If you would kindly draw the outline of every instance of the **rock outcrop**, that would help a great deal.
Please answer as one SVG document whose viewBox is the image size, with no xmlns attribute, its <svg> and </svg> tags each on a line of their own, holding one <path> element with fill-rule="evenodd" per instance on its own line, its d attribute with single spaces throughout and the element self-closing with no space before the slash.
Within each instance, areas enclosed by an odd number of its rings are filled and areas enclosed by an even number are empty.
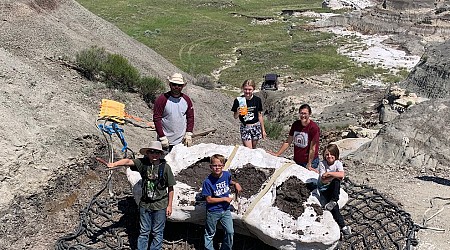
<svg viewBox="0 0 450 250">
<path fill-rule="evenodd" d="M 421 0 L 417 1 L 405 0 L 382 0 L 382 4 L 383 8 L 400 10 L 411 9 L 432 8 L 436 7 L 435 6 L 435 4 L 436 0 Z"/>
<path fill-rule="evenodd" d="M 320 23 L 316 23 L 313 25 L 326 27 L 333 26 L 342 26 L 346 27 L 350 26 L 355 30 L 359 31 L 365 34 L 391 34 L 393 43 L 398 44 L 405 50 L 415 55 L 422 55 L 427 44 L 437 42 L 442 42 L 450 37 L 450 9 L 447 4 L 438 2 L 433 0 L 409 1 L 405 0 L 380 0 L 373 2 L 377 3 L 372 7 L 366 8 L 340 15 L 335 15 Z"/>
<path fill-rule="evenodd" d="M 381 129 L 377 137 L 371 142 L 364 145 L 349 158 L 371 164 L 375 164 L 379 165 L 390 166 L 395 169 L 407 167 L 414 171 L 419 171 L 431 174 L 437 172 L 448 171 L 448 163 L 450 160 L 450 126 L 448 122 L 450 119 L 450 98 L 425 101 L 412 107 L 400 115 Z"/>
<path fill-rule="evenodd" d="M 348 14 L 353 16 L 349 20 L 349 24 L 353 27 L 361 31 L 372 33 L 409 34 L 420 37 L 429 36 L 433 36 L 440 37 L 444 39 L 449 37 L 450 33 L 449 11 L 446 9 L 440 9 L 435 6 L 433 0 L 412 1 L 400 0 L 394 0 L 392 1 L 385 1 L 386 5 L 382 4 L 377 5 L 373 8 L 364 10 L 359 13 L 356 12 Z"/>
<path fill-rule="evenodd" d="M 450 52 L 450 41 L 443 42 L 445 43 L 430 47 L 409 75 L 406 80 L 401 83 L 401 86 L 422 96 L 433 98 L 448 97 L 450 93 L 450 60 L 448 56 Z"/>
</svg>

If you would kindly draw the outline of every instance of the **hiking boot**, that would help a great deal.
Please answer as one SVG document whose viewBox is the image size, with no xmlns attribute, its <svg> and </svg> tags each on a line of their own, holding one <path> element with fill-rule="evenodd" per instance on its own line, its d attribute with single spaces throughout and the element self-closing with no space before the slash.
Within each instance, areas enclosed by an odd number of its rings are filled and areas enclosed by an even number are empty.
<svg viewBox="0 0 450 250">
<path fill-rule="evenodd" d="M 348 226 L 344 226 L 341 230 L 344 235 L 349 235 L 353 232 L 351 232 L 351 228 Z"/>
<path fill-rule="evenodd" d="M 329 211 L 331 211 L 337 204 L 337 202 L 335 201 L 331 201 L 329 202 L 325 205 L 325 209 Z"/>
</svg>

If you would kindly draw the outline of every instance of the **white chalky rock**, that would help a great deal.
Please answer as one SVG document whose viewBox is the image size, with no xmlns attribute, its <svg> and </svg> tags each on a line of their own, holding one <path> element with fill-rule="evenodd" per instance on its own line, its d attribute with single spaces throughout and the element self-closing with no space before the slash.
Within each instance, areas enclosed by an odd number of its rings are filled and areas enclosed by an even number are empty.
<svg viewBox="0 0 450 250">
<path fill-rule="evenodd" d="M 323 6 L 326 6 L 332 9 L 340 9 L 344 8 L 363 9 L 376 5 L 376 1 L 368 0 L 325 0 L 322 2 Z"/>
<path fill-rule="evenodd" d="M 373 140 L 369 138 L 347 138 L 340 140 L 332 143 L 335 144 L 339 147 L 340 153 L 340 157 L 341 159 L 345 157 L 354 152 L 367 142 L 371 142 Z"/>
<path fill-rule="evenodd" d="M 133 171 L 129 168 L 127 168 L 126 171 L 127 178 L 131 185 L 132 189 L 132 191 L 136 204 L 139 204 L 139 202 L 142 196 L 142 190 L 141 186 L 142 180 L 140 173 L 136 171 Z"/>
</svg>

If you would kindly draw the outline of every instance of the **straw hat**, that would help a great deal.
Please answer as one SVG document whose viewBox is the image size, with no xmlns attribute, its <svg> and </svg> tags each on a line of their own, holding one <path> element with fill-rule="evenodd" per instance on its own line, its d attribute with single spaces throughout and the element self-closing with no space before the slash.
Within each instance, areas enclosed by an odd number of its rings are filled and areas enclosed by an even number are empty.
<svg viewBox="0 0 450 250">
<path fill-rule="evenodd" d="M 161 153 L 163 152 L 162 145 L 160 141 L 151 141 L 149 147 L 141 148 L 139 151 L 140 154 L 145 155 L 146 155 L 148 150 L 157 150 L 161 152 Z"/>
<path fill-rule="evenodd" d="M 185 84 L 184 79 L 182 75 L 183 74 L 178 73 L 174 73 L 172 76 L 168 77 L 168 81 L 172 83 L 177 84 L 183 85 Z"/>
</svg>

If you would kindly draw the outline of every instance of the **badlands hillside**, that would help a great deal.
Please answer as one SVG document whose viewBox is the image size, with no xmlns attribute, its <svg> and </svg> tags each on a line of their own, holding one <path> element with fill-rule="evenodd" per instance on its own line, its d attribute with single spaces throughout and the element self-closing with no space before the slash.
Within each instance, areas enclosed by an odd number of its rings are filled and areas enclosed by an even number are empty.
<svg viewBox="0 0 450 250">
<path fill-rule="evenodd" d="M 59 63 L 58 58 L 69 58 L 73 60 L 76 53 L 93 45 L 105 48 L 108 52 L 122 54 L 145 75 L 158 77 L 163 80 L 174 72 L 181 71 L 152 50 L 130 38 L 115 27 L 94 15 L 72 0 L 1 0 L 0 5 L 0 93 L 2 120 L 0 124 L 1 137 L 0 176 L 0 249 L 51 249 L 57 237 L 72 230 L 78 222 L 78 212 L 97 190 L 91 182 L 85 187 L 83 177 L 94 164 L 92 157 L 106 152 L 99 139 L 101 135 L 95 125 L 102 98 L 118 100 L 126 104 L 126 112 L 149 121 L 152 117 L 151 109 L 135 94 L 128 94 L 108 89 L 101 83 L 87 81 L 77 72 Z M 228 97 L 188 84 L 187 92 L 201 109 L 196 114 L 199 121 L 196 127 L 197 131 L 217 125 L 209 117 L 219 116 L 226 108 L 221 104 L 230 102 Z M 128 125 L 125 129 L 126 139 L 131 148 L 136 151 L 155 136 L 153 132 Z M 235 127 L 226 118 L 220 125 L 226 127 Z M 106 176 L 106 172 L 96 173 L 98 179 Z M 71 201 L 79 189 L 82 195 Z M 185 74 L 188 83 L 192 78 Z M 102 178 L 98 183 L 105 183 Z M 68 201 L 67 210 L 64 204 Z"/>
<path fill-rule="evenodd" d="M 114 26 L 89 12 L 73 0 L 1 0 L 0 6 L 0 110 L 2 117 L 0 126 L 0 249 L 53 249 L 56 240 L 74 229 L 78 222 L 78 213 L 102 186 L 107 174 L 92 158 L 106 154 L 105 146 L 95 124 L 101 99 L 112 99 L 124 102 L 128 113 L 151 121 L 151 111 L 138 95 L 108 89 L 101 83 L 88 81 L 77 72 L 60 63 L 61 58 L 73 58 L 77 52 L 94 45 L 124 56 L 145 75 L 156 76 L 163 80 L 169 75 L 180 70 L 149 48 L 128 37 Z M 433 196 L 449 197 L 448 152 L 450 146 L 449 139 L 448 67 L 439 63 L 448 55 L 447 43 L 430 47 L 424 36 L 419 39 L 396 38 L 413 53 L 427 53 L 409 76 L 404 86 L 425 96 L 434 98 L 436 91 L 428 86 L 418 74 L 426 75 L 445 89 L 437 91 L 442 98 L 416 105 L 385 125 L 374 140 L 356 152 L 348 161 L 348 171 L 353 180 L 366 183 L 389 195 L 411 213 L 415 221 L 419 223 Z M 331 123 L 335 117 L 358 126 L 358 118 L 368 110 L 376 116 L 376 108 L 383 97 L 383 91 L 356 88 L 328 91 L 333 83 L 319 78 L 304 79 L 296 86 L 289 82 L 294 91 L 286 91 L 281 94 L 299 96 L 301 102 L 310 102 L 315 110 L 314 119 Z M 238 143 L 237 124 L 231 117 L 229 107 L 232 100 L 216 91 L 207 90 L 188 83 L 186 91 L 192 98 L 196 107 L 196 132 L 217 128 L 217 133 L 198 140 L 194 143 L 209 142 L 230 145 Z M 446 233 L 423 230 L 419 231 L 419 249 L 444 249 L 450 244 L 448 220 L 443 219 L 434 226 L 446 228 Z M 135 151 L 155 136 L 153 132 L 133 126 L 125 126 L 126 141 Z M 392 3 L 406 1 L 387 1 L 388 7 L 377 6 L 374 10 L 366 10 L 359 17 L 375 16 L 376 23 L 382 23 L 383 18 L 391 23 L 388 12 L 397 13 Z M 272 151 L 282 142 L 265 140 L 260 147 Z M 352 15 L 333 21 L 333 25 L 351 25 Z M 421 9 L 433 12 L 434 6 L 419 5 Z M 447 209 L 438 218 L 448 218 Z M 183 72 L 189 83 L 193 78 Z M 217 124 L 216 117 L 226 117 Z M 375 32 L 390 33 L 389 29 Z M 274 104 L 281 98 L 274 96 Z M 398 22 L 398 28 L 407 21 Z M 443 32 L 441 42 L 447 39 Z M 404 41 L 421 41 L 416 43 Z M 381 25 L 372 27 L 388 27 Z"/>
</svg>

